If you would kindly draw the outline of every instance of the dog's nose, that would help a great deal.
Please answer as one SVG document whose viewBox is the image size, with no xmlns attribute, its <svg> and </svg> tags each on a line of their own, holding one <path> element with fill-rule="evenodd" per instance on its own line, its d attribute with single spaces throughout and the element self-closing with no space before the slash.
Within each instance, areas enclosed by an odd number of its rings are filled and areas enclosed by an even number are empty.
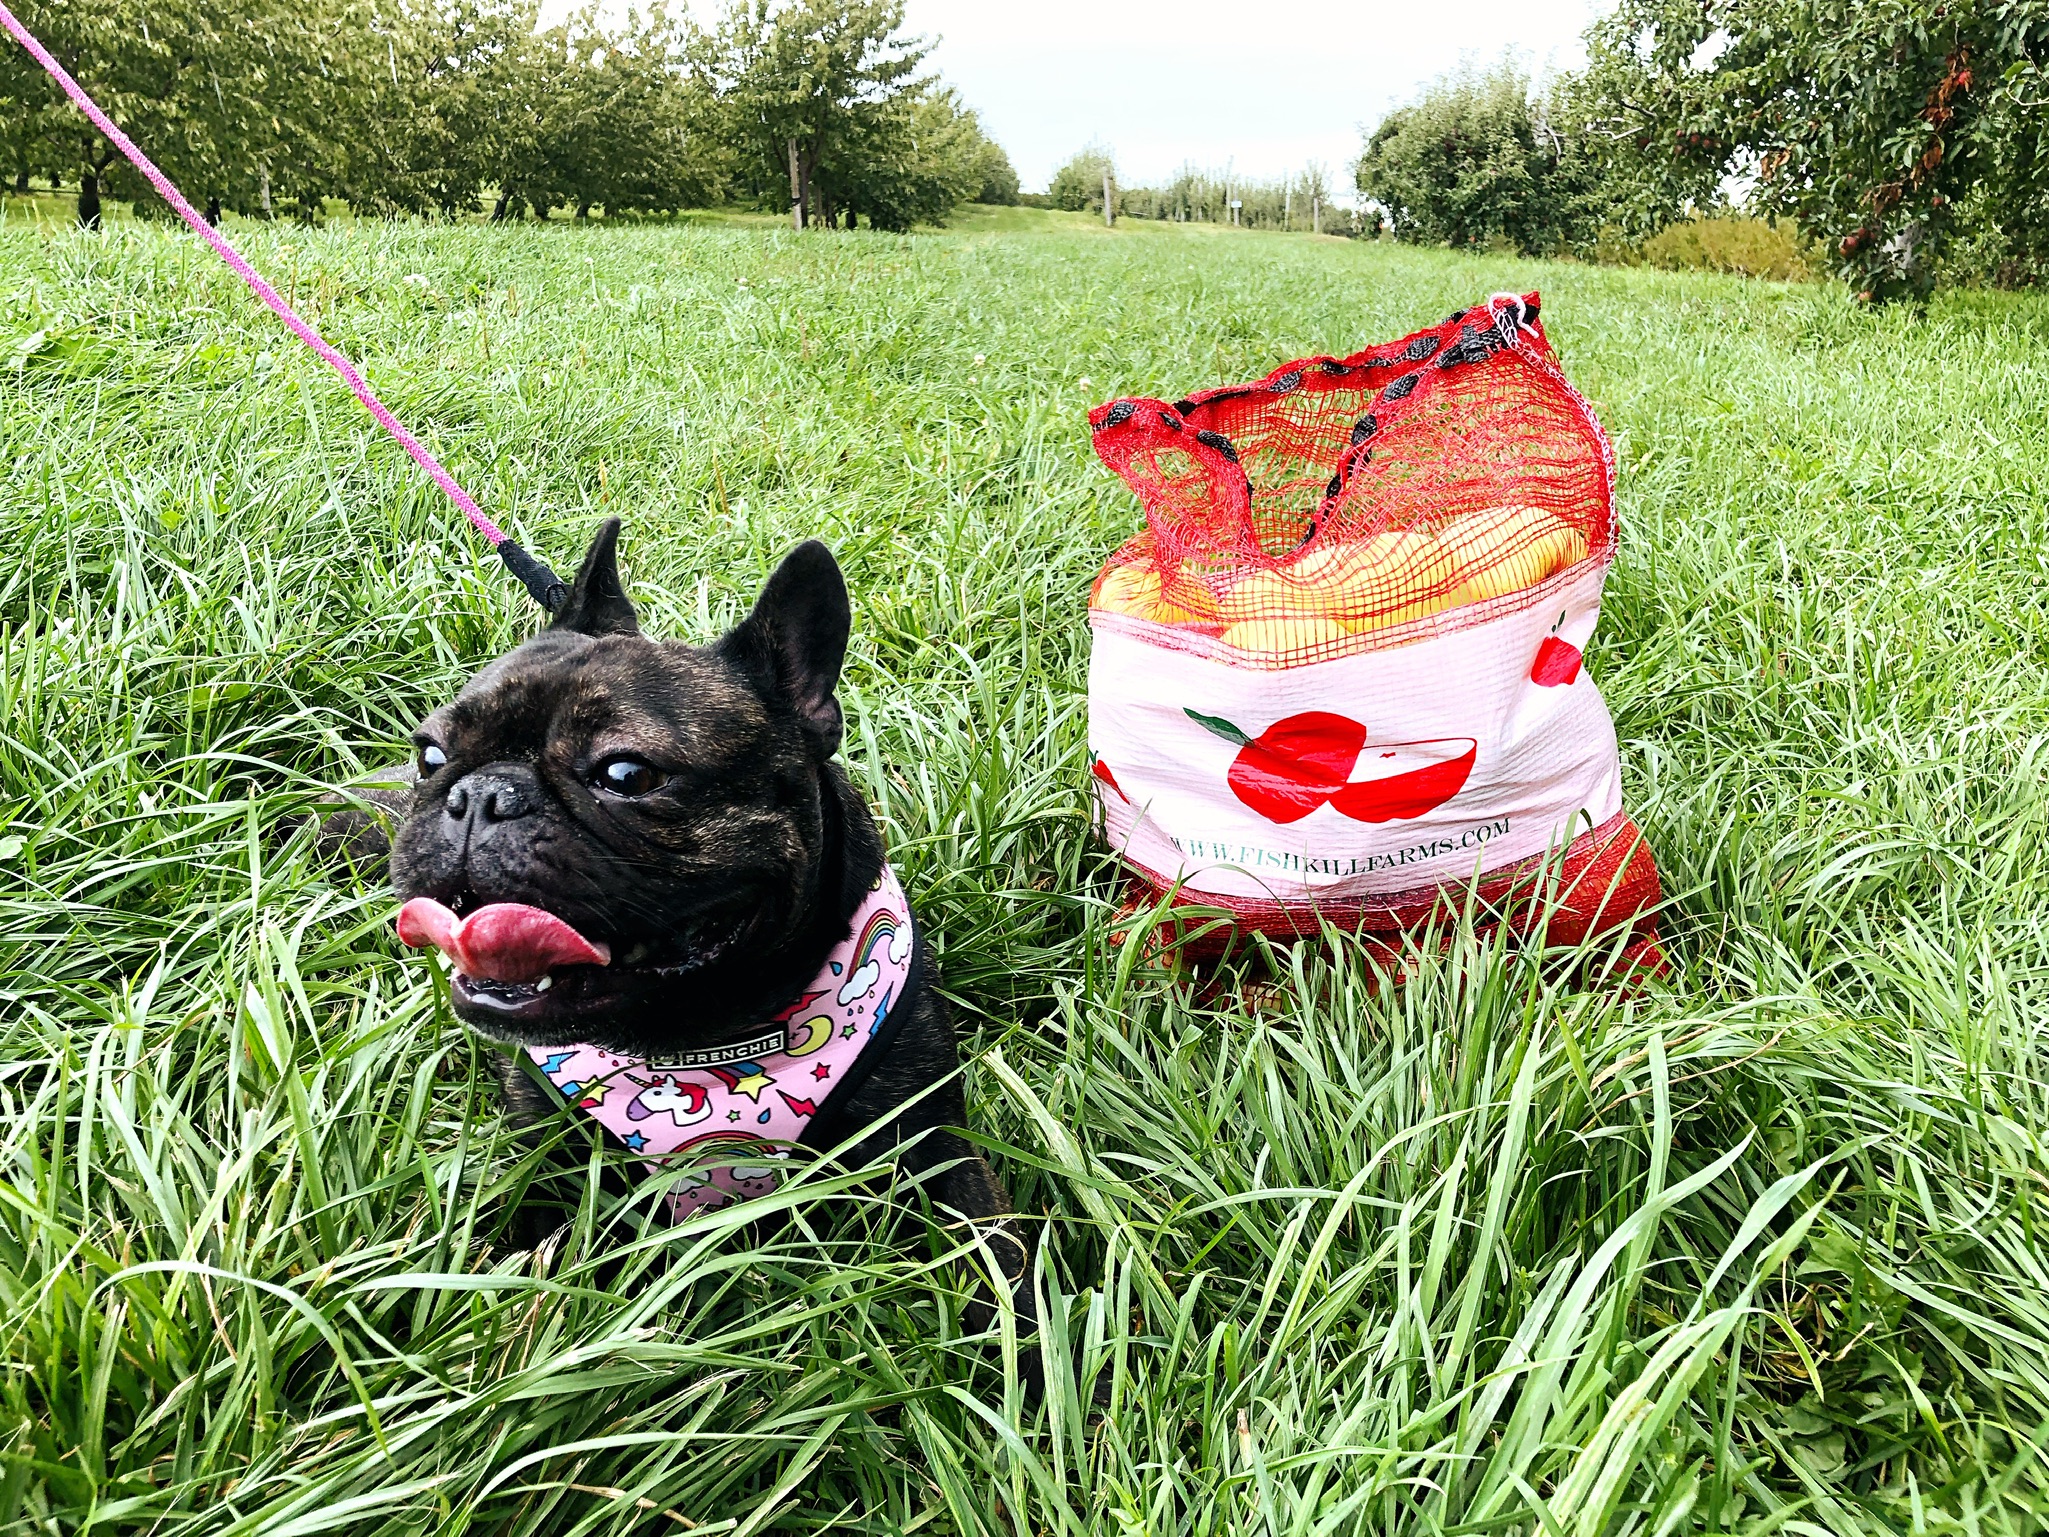
<svg viewBox="0 0 2049 1537">
<path fill-rule="evenodd" d="M 485 768 L 466 776 L 449 790 L 445 804 L 450 818 L 467 821 L 479 815 L 485 822 L 507 822 L 532 814 L 537 808 L 534 796 L 519 780 L 504 773 Z"/>
</svg>

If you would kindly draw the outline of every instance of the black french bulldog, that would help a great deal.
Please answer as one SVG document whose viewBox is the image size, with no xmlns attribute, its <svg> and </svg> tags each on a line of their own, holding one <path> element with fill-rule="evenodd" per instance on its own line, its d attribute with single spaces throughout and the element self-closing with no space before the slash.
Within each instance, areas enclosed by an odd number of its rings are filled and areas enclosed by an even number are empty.
<svg viewBox="0 0 2049 1537">
<path fill-rule="evenodd" d="M 797 547 L 772 574 L 747 618 L 709 647 L 646 639 L 616 571 L 617 519 L 602 526 L 551 626 L 482 670 L 419 727 L 412 788 L 384 801 L 403 819 L 390 846 L 390 879 L 401 901 L 429 897 L 460 916 L 496 902 L 543 908 L 610 952 L 612 964 L 559 964 L 536 984 L 452 978 L 453 1008 L 475 1030 L 516 1047 L 590 1046 L 656 1062 L 759 1035 L 816 977 L 880 874 L 885 851 L 869 809 L 834 758 L 843 736 L 836 690 L 852 624 L 846 584 L 830 551 L 816 540 Z M 857 1166 L 892 1156 L 936 1201 L 978 1225 L 1026 1309 L 1028 1244 L 991 1167 L 954 1129 L 966 1125 L 955 1034 L 923 944 L 914 940 L 909 975 L 882 1031 L 863 1053 L 864 1075 L 820 1101 L 801 1141 L 826 1149 L 875 1124 L 848 1154 Z M 501 1073 L 508 1116 L 524 1129 L 560 1112 L 545 1090 L 509 1059 Z M 327 842 L 363 829 L 330 821 Z"/>
</svg>

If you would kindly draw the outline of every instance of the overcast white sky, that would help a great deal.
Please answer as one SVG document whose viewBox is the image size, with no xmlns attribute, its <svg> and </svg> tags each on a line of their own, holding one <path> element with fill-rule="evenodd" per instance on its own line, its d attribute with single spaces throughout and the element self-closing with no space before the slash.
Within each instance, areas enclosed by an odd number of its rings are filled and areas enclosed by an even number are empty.
<svg viewBox="0 0 2049 1537">
<path fill-rule="evenodd" d="M 1027 190 L 1042 190 L 1054 169 L 1092 139 L 1112 148 L 1125 179 L 1137 185 L 1163 179 L 1186 161 L 1270 178 L 1322 159 L 1335 189 L 1349 189 L 1348 165 L 1359 153 L 1362 128 L 1413 97 L 1423 83 L 1471 58 L 1490 63 L 1510 47 L 1532 71 L 1573 68 L 1585 60 L 1579 37 L 1606 0 L 1182 0 L 1177 4 L 1100 0 L 1030 0 L 1014 5 L 981 0 L 909 0 L 909 27 L 942 39 L 932 59 L 1009 152 Z"/>
<path fill-rule="evenodd" d="M 941 38 L 931 61 L 981 114 L 986 128 L 1008 150 L 1027 190 L 1039 190 L 1072 153 L 1093 140 L 1111 147 L 1126 180 L 1137 185 L 1165 178 L 1186 161 L 1223 170 L 1228 161 L 1248 177 L 1277 177 L 1318 158 L 1341 196 L 1349 190 L 1348 164 L 1358 155 L 1362 127 L 1412 98 L 1423 83 L 1469 59 L 1490 63 L 1511 48 L 1535 74 L 1583 63 L 1579 34 L 1612 0 L 1182 0 L 908 0 L 908 30 Z M 689 8 L 703 21 L 716 12 L 716 0 L 696 0 Z M 570 9 L 571 0 L 543 0 L 550 21 Z"/>
</svg>

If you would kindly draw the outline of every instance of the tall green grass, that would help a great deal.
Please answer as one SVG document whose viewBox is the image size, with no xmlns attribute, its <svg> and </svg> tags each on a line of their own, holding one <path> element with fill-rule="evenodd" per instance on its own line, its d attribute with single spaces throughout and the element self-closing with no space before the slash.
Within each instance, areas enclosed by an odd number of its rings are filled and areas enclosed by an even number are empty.
<svg viewBox="0 0 2049 1537">
<path fill-rule="evenodd" d="M 324 789 L 394 759 L 415 719 L 534 622 L 524 599 L 399 453 L 208 257 L 166 230 L 0 231 L 0 1160 L 0 1530 L 9 1533 L 1314 1533 L 2035 1532 L 2049 1513 L 2049 1188 L 2044 916 L 2049 916 L 2048 311 L 2040 301 L 1955 299 L 1918 318 L 1861 314 L 1837 291 L 1250 236 L 807 236 L 739 229 L 455 229 L 356 225 L 237 233 L 495 513 L 559 566 L 615 511 L 650 628 L 700 640 L 737 616 L 780 551 L 814 533 L 839 548 L 857 597 L 848 758 L 883 816 L 972 1041 L 969 1100 L 1022 1209 L 1042 1225 L 1043 1342 L 962 1333 L 977 1263 L 938 1214 L 897 1213 L 825 1170 L 773 1197 L 794 1219 L 770 1237 L 732 1213 L 674 1231 L 595 1195 L 543 1251 L 510 1250 L 499 1217 L 532 1168 L 498 1133 L 483 1046 L 453 1024 L 429 963 L 395 948 L 378 882 L 325 872 L 293 829 Z M 1402 333 L 1496 289 L 1528 287 L 1621 449 L 1625 535 L 1592 665 L 1617 711 L 1629 788 L 1673 891 L 1674 982 L 1627 997 L 1463 932 L 1389 988 L 1344 944 L 1277 960 L 1274 987 L 1194 991 L 1109 940 L 1118 887 L 1088 839 L 1082 731 L 1087 581 L 1136 511 L 1087 453 L 1083 407 L 1116 392 L 1166 393 Z M 1044 1399 L 1020 1389 L 1024 1350 L 1042 1353 Z"/>
</svg>

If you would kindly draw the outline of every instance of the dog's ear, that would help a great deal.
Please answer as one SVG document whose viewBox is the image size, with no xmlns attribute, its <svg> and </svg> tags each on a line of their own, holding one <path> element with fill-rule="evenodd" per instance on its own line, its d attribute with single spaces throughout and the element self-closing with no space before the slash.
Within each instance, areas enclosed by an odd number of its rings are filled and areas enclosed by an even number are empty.
<svg viewBox="0 0 2049 1537">
<path fill-rule="evenodd" d="M 845 656 L 852 624 L 848 592 L 837 562 L 826 545 L 813 539 L 792 550 L 768 579 L 749 616 L 718 642 L 718 650 L 789 701 L 826 757 L 837 751 L 842 738 L 843 716 L 834 694 Z"/>
<path fill-rule="evenodd" d="M 607 635 L 639 635 L 637 614 L 625 593 L 617 571 L 616 548 L 622 521 L 615 517 L 604 521 L 589 547 L 566 600 L 552 622 L 551 629 L 573 631 L 595 637 Z"/>
</svg>

